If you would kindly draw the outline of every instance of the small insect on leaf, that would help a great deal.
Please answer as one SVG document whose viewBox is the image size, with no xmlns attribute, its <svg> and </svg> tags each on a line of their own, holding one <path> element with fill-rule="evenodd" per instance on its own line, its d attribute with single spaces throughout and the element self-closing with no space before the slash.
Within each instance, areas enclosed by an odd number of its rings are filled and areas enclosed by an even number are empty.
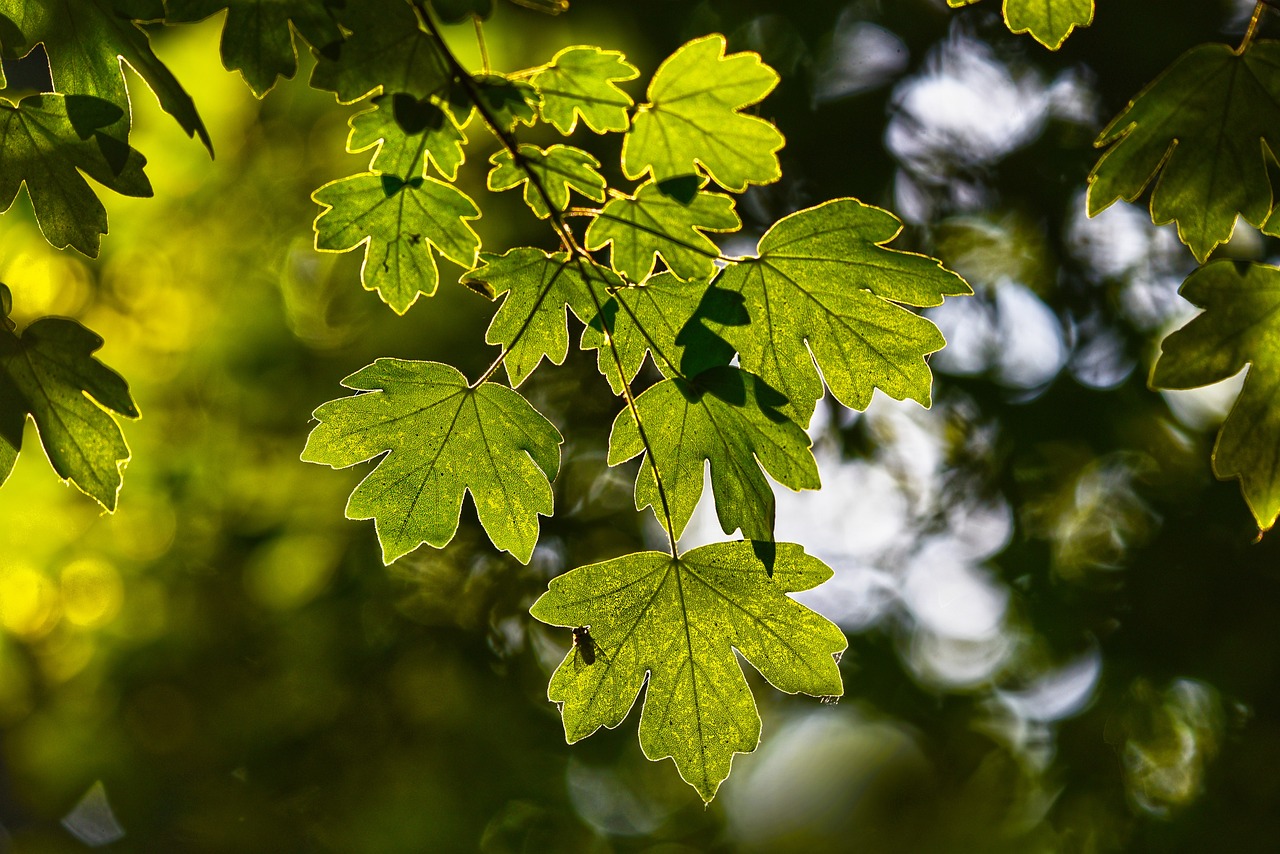
<svg viewBox="0 0 1280 854">
<path fill-rule="evenodd" d="M 580 655 L 583 663 L 588 667 L 595 663 L 596 655 L 600 650 L 591 635 L 589 625 L 575 627 L 572 632 L 573 645 Z"/>
</svg>

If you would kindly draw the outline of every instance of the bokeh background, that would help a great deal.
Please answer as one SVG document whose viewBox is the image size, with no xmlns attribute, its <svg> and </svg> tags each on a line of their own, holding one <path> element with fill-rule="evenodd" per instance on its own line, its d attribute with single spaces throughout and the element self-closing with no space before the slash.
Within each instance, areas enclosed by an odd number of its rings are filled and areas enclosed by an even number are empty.
<svg viewBox="0 0 1280 854">
<path fill-rule="evenodd" d="M 343 393 L 339 379 L 380 356 L 448 361 L 475 377 L 496 353 L 481 343 L 492 305 L 450 283 L 400 319 L 358 284 L 359 253 L 326 256 L 311 249 L 312 189 L 365 168 L 369 156 L 343 153 L 350 109 L 305 86 L 309 65 L 259 103 L 217 60 L 221 18 L 154 34 L 157 49 L 192 93 L 215 139 L 216 161 L 183 135 L 134 76 L 135 146 L 147 155 L 155 199 L 108 198 L 112 229 L 96 261 L 48 248 L 23 200 L 0 221 L 0 278 L 12 288 L 18 325 L 45 314 L 74 316 L 107 339 L 100 357 L 127 377 L 145 417 L 124 427 L 134 454 L 114 517 L 55 478 L 29 425 L 24 454 L 0 494 L 0 850 L 189 852 L 742 851 L 1274 851 L 1280 834 L 1280 546 L 1257 533 L 1236 485 L 1214 481 L 1209 450 L 1239 382 L 1194 392 L 1152 393 L 1145 381 L 1160 338 L 1194 313 L 1175 293 L 1194 261 L 1140 206 L 1118 205 L 1089 221 L 1082 199 L 1097 132 L 1143 85 L 1195 43 L 1240 39 L 1252 2 L 1100 0 L 1097 21 L 1053 54 L 1003 28 L 995 0 L 955 13 L 941 1 L 577 0 L 557 19 L 503 4 L 485 30 L 496 68 L 515 71 L 578 42 L 622 49 L 647 75 L 683 40 L 715 30 L 764 55 L 784 79 L 762 108 L 787 134 L 782 181 L 740 201 L 746 228 L 724 250 L 742 253 L 779 216 L 845 194 L 895 210 L 909 225 L 899 245 L 936 254 L 970 280 L 977 294 L 930 313 L 951 342 L 934 360 L 937 402 L 930 411 L 878 397 L 865 414 L 822 406 L 812 428 L 825 486 L 820 494 L 780 495 L 779 534 L 827 560 L 837 576 L 803 599 L 846 629 L 845 697 L 836 705 L 778 694 L 751 673 L 765 727 L 761 749 L 743 757 L 709 809 L 666 763 L 648 763 L 637 748 L 634 720 L 569 748 L 544 686 L 570 639 L 531 620 L 526 610 L 554 574 L 661 541 L 630 503 L 634 469 L 605 466 L 606 433 L 618 404 L 584 353 L 536 374 L 524 389 L 567 437 L 553 518 L 529 567 L 492 550 L 468 509 L 456 541 L 382 567 L 372 525 L 342 519 L 344 500 L 366 470 L 334 471 L 298 462 L 313 408 Z M 485 195 L 486 145 L 472 147 L 460 183 L 481 202 L 486 247 L 552 244 L 515 194 Z M 1243 224 L 1221 256 L 1274 259 L 1275 244 Z M 722 537 L 704 506 L 685 545 Z M 462 54 L 477 58 L 470 27 L 448 30 Z M 618 139 L 581 140 L 616 165 Z"/>
</svg>

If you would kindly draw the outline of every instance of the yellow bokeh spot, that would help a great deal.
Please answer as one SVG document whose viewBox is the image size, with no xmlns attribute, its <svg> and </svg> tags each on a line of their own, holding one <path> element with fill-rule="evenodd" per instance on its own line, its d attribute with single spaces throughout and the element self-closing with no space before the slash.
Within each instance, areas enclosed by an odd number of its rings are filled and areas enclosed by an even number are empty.
<svg viewBox="0 0 1280 854">
<path fill-rule="evenodd" d="M 28 567 L 19 565 L 0 569 L 0 624 L 9 632 L 23 639 L 35 639 L 47 634 L 57 623 L 60 616 L 59 598 L 57 588 L 40 573 Z"/>
<path fill-rule="evenodd" d="M 299 607 L 314 599 L 327 585 L 342 551 L 341 543 L 329 537 L 311 534 L 290 534 L 276 539 L 258 550 L 250 560 L 245 572 L 245 587 L 251 598 L 266 607 L 283 610 Z"/>
<path fill-rule="evenodd" d="M 91 628 L 98 627 L 110 622 L 119 613 L 124 597 L 123 583 L 118 573 L 112 565 L 98 558 L 86 558 L 75 561 L 64 568 L 61 575 L 61 589 L 63 613 L 70 622 L 78 626 Z"/>
</svg>

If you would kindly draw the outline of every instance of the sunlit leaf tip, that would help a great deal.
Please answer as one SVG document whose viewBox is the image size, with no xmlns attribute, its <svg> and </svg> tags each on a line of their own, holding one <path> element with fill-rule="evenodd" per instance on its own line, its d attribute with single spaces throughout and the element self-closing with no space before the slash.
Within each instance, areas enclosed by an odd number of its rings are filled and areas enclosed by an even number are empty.
<svg viewBox="0 0 1280 854">
<path fill-rule="evenodd" d="M 470 493 L 480 522 L 496 547 L 528 563 L 540 532 L 538 517 L 553 514 L 552 483 L 560 466 L 561 433 L 516 391 L 488 381 L 473 388 L 456 368 L 441 363 L 380 359 L 342 381 L 357 394 L 323 404 L 313 412 L 318 423 L 309 436 L 301 459 L 341 469 L 377 458 L 377 464 L 352 493 L 345 510 L 349 519 L 373 519 L 387 564 L 426 543 L 438 548 L 450 543 L 458 527 L 464 495 Z"/>
<path fill-rule="evenodd" d="M 1094 14 L 1094 0 L 1004 0 L 1003 9 L 1004 20 L 1010 31 L 1016 34 L 1027 33 L 1049 50 L 1058 50 L 1076 27 L 1087 27 L 1092 23 Z M 958 8 L 974 4 L 980 0 L 947 0 L 949 7 Z"/>
<path fill-rule="evenodd" d="M 655 761 L 671 756 L 681 775 L 708 803 L 729 773 L 734 754 L 752 752 L 759 743 L 761 722 L 735 650 L 779 691 L 825 697 L 842 695 L 843 686 L 836 658 L 848 645 L 839 627 L 785 595 L 815 587 L 832 576 L 831 570 L 796 544 L 778 543 L 772 576 L 757 557 L 751 542 L 739 541 L 703 546 L 675 558 L 660 552 L 637 553 L 579 568 L 554 579 L 529 612 L 544 623 L 565 627 L 588 625 L 600 653 L 589 666 L 572 648 L 552 676 L 547 697 L 560 705 L 567 741 L 573 743 L 603 728 L 616 728 L 625 719 L 648 678 L 639 727 L 640 744 L 646 756 Z"/>
</svg>

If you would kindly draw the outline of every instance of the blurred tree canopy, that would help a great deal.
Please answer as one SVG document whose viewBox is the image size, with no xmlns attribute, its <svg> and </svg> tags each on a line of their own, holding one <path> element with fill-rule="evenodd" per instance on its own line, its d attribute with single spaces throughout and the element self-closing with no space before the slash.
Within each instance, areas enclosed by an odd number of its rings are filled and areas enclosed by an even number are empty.
<svg viewBox="0 0 1280 854">
<path fill-rule="evenodd" d="M 1280 72 L 1273 61 L 1280 23 L 1264 2 L 0 2 L 0 851 L 1269 850 L 1280 829 L 1280 554 L 1268 529 L 1280 511 L 1269 294 L 1276 277 L 1272 182 Z M 774 646 L 735 623 L 737 611 L 688 604 L 656 581 L 648 611 L 626 598 L 639 579 L 731 589 L 751 625 L 786 625 Z M 384 487 L 404 483 L 398 457 L 425 443 L 438 467 L 423 482 L 459 481 L 421 508 Z M 371 420 L 398 398 L 420 421 L 367 440 Z M 715 661 L 720 703 L 698 705 L 680 693 Z M 630 700 L 648 678 L 638 751 Z M 483 448 L 498 458 L 484 481 L 473 480 Z M 614 631 L 617 614 L 636 614 L 634 636 Z"/>
</svg>

